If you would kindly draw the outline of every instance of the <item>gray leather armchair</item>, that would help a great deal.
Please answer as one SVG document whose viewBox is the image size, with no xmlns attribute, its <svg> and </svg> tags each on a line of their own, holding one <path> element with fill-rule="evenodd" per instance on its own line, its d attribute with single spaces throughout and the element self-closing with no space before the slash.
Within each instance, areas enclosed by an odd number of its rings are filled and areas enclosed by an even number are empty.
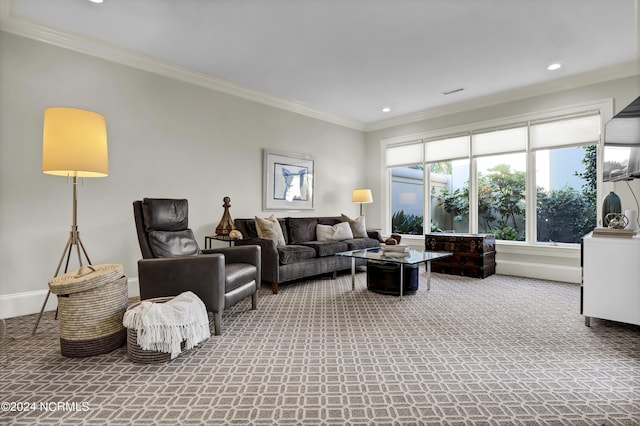
<svg viewBox="0 0 640 426">
<path fill-rule="evenodd" d="M 143 259 L 138 261 L 138 275 L 141 300 L 159 297 L 174 296 L 186 291 L 191 291 L 203 301 L 208 311 L 213 313 L 215 335 L 219 335 L 221 330 L 221 315 L 224 310 L 250 296 L 252 300 L 252 309 L 257 309 L 257 293 L 261 283 L 261 250 L 259 246 L 247 246 L 205 250 L 200 250 L 192 231 L 188 226 L 188 202 L 184 199 L 158 199 L 147 198 L 133 203 L 134 215 L 138 238 Z"/>
</svg>

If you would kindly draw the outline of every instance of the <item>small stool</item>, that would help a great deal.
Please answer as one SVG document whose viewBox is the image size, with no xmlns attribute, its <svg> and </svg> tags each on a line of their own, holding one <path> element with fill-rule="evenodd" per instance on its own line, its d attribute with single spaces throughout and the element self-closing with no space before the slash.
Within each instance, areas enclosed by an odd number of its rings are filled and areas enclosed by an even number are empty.
<svg viewBox="0 0 640 426">
<path fill-rule="evenodd" d="M 400 267 L 404 268 L 403 283 L 403 294 L 413 294 L 418 290 L 419 284 L 419 271 L 418 264 L 401 264 L 390 262 L 368 260 L 367 265 L 367 288 L 371 291 L 384 294 L 400 295 Z"/>
<path fill-rule="evenodd" d="M 105 264 L 84 266 L 79 269 L 49 280 L 49 286 L 52 293 L 57 295 L 61 352 L 64 357 L 83 357 L 104 354 L 124 345 L 126 340 L 126 330 L 121 323 L 128 303 L 127 281 L 122 264 Z"/>
</svg>

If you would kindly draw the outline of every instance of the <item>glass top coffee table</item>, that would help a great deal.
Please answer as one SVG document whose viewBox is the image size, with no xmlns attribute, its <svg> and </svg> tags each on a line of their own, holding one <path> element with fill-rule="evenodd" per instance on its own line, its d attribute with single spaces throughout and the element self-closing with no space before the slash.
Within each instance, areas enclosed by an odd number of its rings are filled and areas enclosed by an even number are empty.
<svg viewBox="0 0 640 426">
<path fill-rule="evenodd" d="M 410 249 L 402 255 L 395 252 L 387 253 L 383 252 L 381 247 L 347 251 L 336 253 L 336 256 L 350 257 L 352 260 L 351 270 L 352 274 L 352 290 L 355 290 L 355 275 L 356 259 L 364 259 L 374 261 L 378 261 L 400 264 L 400 280 L 399 295 L 401 298 L 403 294 L 404 278 L 404 269 L 401 265 L 408 264 L 414 264 L 425 263 L 427 274 L 427 290 L 430 290 L 431 261 L 445 257 L 452 256 L 452 252 L 436 251 L 427 251 Z"/>
</svg>

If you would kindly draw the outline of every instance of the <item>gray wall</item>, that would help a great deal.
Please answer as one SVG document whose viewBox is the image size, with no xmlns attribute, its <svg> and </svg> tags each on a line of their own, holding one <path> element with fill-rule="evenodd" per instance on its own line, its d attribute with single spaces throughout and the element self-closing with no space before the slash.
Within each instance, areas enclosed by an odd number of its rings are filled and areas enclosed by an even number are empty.
<svg viewBox="0 0 640 426">
<path fill-rule="evenodd" d="M 205 235 L 212 234 L 223 213 L 223 196 L 231 196 L 231 214 L 233 218 L 272 214 L 262 211 L 262 148 L 312 155 L 316 161 L 315 212 L 275 212 L 276 216 L 357 214 L 359 206 L 351 203 L 351 190 L 365 185 L 364 136 L 361 132 L 160 76 L 6 33 L 0 32 L 0 269 L 0 308 L 7 309 L 9 299 L 15 302 L 17 296 L 36 291 L 41 302 L 69 234 L 71 222 L 72 187 L 67 178 L 41 174 L 43 110 L 54 105 L 89 109 L 105 115 L 107 120 L 109 159 L 109 177 L 85 179 L 79 183 L 78 221 L 80 234 L 93 263 L 122 263 L 129 278 L 137 276 L 136 262 L 140 256 L 132 215 L 132 201 L 144 197 L 185 197 L 190 202 L 190 224 L 202 246 Z"/>
</svg>

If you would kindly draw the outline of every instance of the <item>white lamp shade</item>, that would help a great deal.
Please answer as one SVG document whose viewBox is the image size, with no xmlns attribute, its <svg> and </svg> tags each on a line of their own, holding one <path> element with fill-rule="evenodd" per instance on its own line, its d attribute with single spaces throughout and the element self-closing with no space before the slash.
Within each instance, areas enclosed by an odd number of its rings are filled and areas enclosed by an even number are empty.
<svg viewBox="0 0 640 426">
<path fill-rule="evenodd" d="M 371 203 L 373 202 L 372 193 L 370 189 L 357 189 L 353 191 L 352 196 L 352 202 L 357 203 Z"/>
<path fill-rule="evenodd" d="M 90 111 L 80 109 L 59 107 L 45 109 L 43 134 L 42 173 L 65 176 L 90 177 L 103 177 L 108 175 L 108 159 L 106 125 L 106 121 L 103 115 Z"/>
</svg>

